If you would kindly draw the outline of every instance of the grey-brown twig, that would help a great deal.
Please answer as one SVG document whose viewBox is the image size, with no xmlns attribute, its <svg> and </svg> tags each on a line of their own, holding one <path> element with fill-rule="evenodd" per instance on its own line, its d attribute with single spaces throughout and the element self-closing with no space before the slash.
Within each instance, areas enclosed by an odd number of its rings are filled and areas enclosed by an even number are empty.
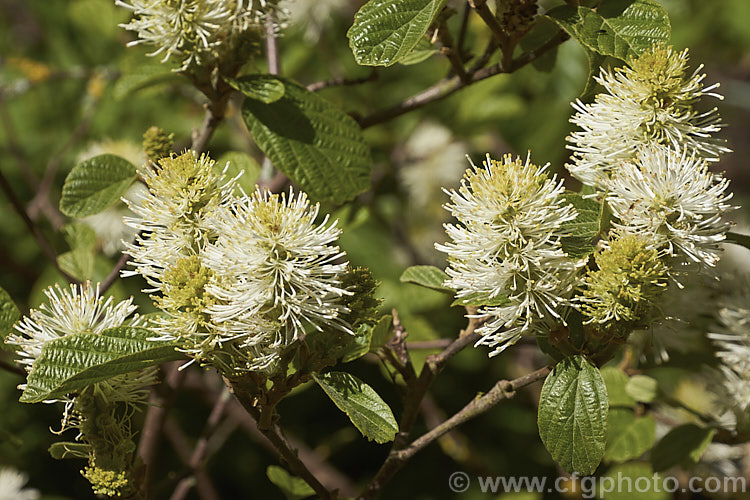
<svg viewBox="0 0 750 500">
<path fill-rule="evenodd" d="M 268 440 L 272 443 L 291 472 L 305 480 L 314 490 L 318 498 L 327 499 L 332 499 L 336 497 L 328 490 L 307 467 L 300 459 L 297 451 L 292 448 L 278 425 L 275 423 L 267 427 L 259 425 L 258 428 Z M 228 381 L 235 396 L 242 406 L 247 412 L 256 422 L 260 422 L 261 414 L 259 408 L 255 405 L 253 396 L 246 390 L 238 380 Z"/>
<path fill-rule="evenodd" d="M 182 462 L 189 467 L 189 465 L 193 451 L 188 444 L 188 440 L 183 431 L 174 418 L 170 417 L 166 420 L 164 427 L 164 433 L 166 437 Z M 196 490 L 201 500 L 219 500 L 219 495 L 205 470 L 203 468 L 191 472 L 195 479 L 195 484 Z"/>
<path fill-rule="evenodd" d="M 380 490 L 403 466 L 414 455 L 429 444 L 453 429 L 485 412 L 502 400 L 512 397 L 517 390 L 545 378 L 550 373 L 551 367 L 544 367 L 528 374 L 510 381 L 504 380 L 497 382 L 489 392 L 481 396 L 477 396 L 461 410 L 444 422 L 418 438 L 401 450 L 392 450 L 380 469 L 359 498 L 364 499 L 373 498 Z"/>
<path fill-rule="evenodd" d="M 34 238 L 49 262 L 53 265 L 58 272 L 70 283 L 79 283 L 79 281 L 62 270 L 57 261 L 57 255 L 36 224 L 30 218 L 23 205 L 16 195 L 6 177 L 0 171 L 0 190 L 2 190 L 15 210 L 22 219 L 27 228 Z"/>
<path fill-rule="evenodd" d="M 208 418 L 203 432 L 191 454 L 187 465 L 191 471 L 191 476 L 182 479 L 171 496 L 171 500 L 182 500 L 186 497 L 193 485 L 194 481 L 193 476 L 202 471 L 202 467 L 208 448 L 209 439 L 217 428 L 223 415 L 231 396 L 229 389 L 225 387 L 218 398 Z"/>
<path fill-rule="evenodd" d="M 431 103 L 445 98 L 469 85 L 501 73 L 512 73 L 531 62 L 568 39 L 568 35 L 561 31 L 537 49 L 524 53 L 507 65 L 500 63 L 484 68 L 477 69 L 469 73 L 470 79 L 465 83 L 457 76 L 443 79 L 432 86 L 392 107 L 377 111 L 367 116 L 355 118 L 363 129 L 389 121 L 402 115 Z"/>
<path fill-rule="evenodd" d="M 178 390 L 181 385 L 186 370 L 178 370 L 180 360 L 163 366 L 166 372 L 165 380 L 168 391 L 167 395 L 163 397 L 153 390 L 149 399 L 149 405 L 137 449 L 136 454 L 145 468 L 144 478 L 141 487 L 142 492 L 147 499 L 150 487 L 153 470 L 163 427 L 171 407 L 177 395 Z"/>
<path fill-rule="evenodd" d="M 337 86 L 352 86 L 376 80 L 378 76 L 377 68 L 373 68 L 368 76 L 359 78 L 334 78 L 329 80 L 312 83 L 306 86 L 307 90 L 314 92 L 327 88 Z"/>
</svg>

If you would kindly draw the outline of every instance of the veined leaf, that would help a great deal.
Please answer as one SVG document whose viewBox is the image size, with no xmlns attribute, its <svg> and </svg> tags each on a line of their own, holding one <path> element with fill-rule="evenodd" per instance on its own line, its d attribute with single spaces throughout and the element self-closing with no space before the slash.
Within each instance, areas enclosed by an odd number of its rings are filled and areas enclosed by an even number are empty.
<svg viewBox="0 0 750 500">
<path fill-rule="evenodd" d="M 41 354 L 35 362 L 27 380 L 27 386 L 20 399 L 21 402 L 32 403 L 54 399 L 117 375 L 127 373 L 165 362 L 184 359 L 183 355 L 176 351 L 174 343 L 150 341 L 146 339 L 153 337 L 153 332 L 144 328 L 124 326 L 105 330 L 100 334 L 80 333 L 53 340 L 44 346 Z"/>
<path fill-rule="evenodd" d="M 626 392 L 637 401 L 648 403 L 652 402 L 656 398 L 658 386 L 658 382 L 654 378 L 643 375 L 634 375 L 629 380 L 625 388 Z"/>
<path fill-rule="evenodd" d="M 653 446 L 655 439 L 655 431 L 656 425 L 654 419 L 650 416 L 636 418 L 631 409 L 610 409 L 608 420 L 607 438 L 605 456 L 607 460 L 618 463 L 639 457 Z"/>
<path fill-rule="evenodd" d="M 608 405 L 607 390 L 598 369 L 582 356 L 578 355 L 564 359 L 558 363 L 546 379 L 542 389 L 538 414 L 538 425 L 541 439 L 554 460 L 568 472 L 589 475 L 595 471 L 605 452 Z"/>
<path fill-rule="evenodd" d="M 228 178 L 233 178 L 242 173 L 238 180 L 235 190 L 235 194 L 239 195 L 239 187 L 247 193 L 251 193 L 255 190 L 256 182 L 260 176 L 261 171 L 261 167 L 251 156 L 246 153 L 235 151 L 228 151 L 218 158 L 214 165 L 214 170 L 218 173 L 222 172 L 226 166 L 226 174 Z"/>
<path fill-rule="evenodd" d="M 371 387 L 353 375 L 342 372 L 329 372 L 324 374 L 314 375 L 315 380 L 331 399 L 337 407 L 347 415 L 355 426 L 365 437 L 378 443 L 385 443 L 393 440 L 398 430 L 398 425 L 389 406 L 382 399 Z"/>
<path fill-rule="evenodd" d="M 407 66 L 421 63 L 433 55 L 439 52 L 429 40 L 428 38 L 423 36 L 412 50 L 399 60 L 399 64 Z"/>
<path fill-rule="evenodd" d="M 253 138 L 275 166 L 314 198 L 341 204 L 369 188 L 371 161 L 369 146 L 364 141 L 361 130 L 354 120 L 327 100 L 289 80 L 284 80 L 285 95 L 271 104 L 246 97 L 242 111 L 243 117 Z"/>
<path fill-rule="evenodd" d="M 61 254 L 56 258 L 60 269 L 78 280 L 83 281 L 92 279 L 94 270 L 95 256 L 93 249 L 87 248 L 78 248 Z"/>
<path fill-rule="evenodd" d="M 716 430 L 711 428 L 704 428 L 694 424 L 684 424 L 672 429 L 656 444 L 651 453 L 651 462 L 655 471 L 660 472 L 680 464 L 691 465 L 696 464 L 710 443 Z"/>
<path fill-rule="evenodd" d="M 656 0 L 605 0 L 596 11 L 588 7 L 567 5 L 556 7 L 547 12 L 547 16 L 557 23 L 583 46 L 602 55 L 611 56 L 625 61 L 632 57 L 636 57 L 654 44 L 662 44 L 668 42 L 671 36 L 671 27 L 666 10 Z"/>
<path fill-rule="evenodd" d="M 371 325 L 363 324 L 358 329 L 353 336 L 347 336 L 348 343 L 341 358 L 341 362 L 345 363 L 353 361 L 367 354 L 370 350 L 373 328 Z"/>
<path fill-rule="evenodd" d="M 606 386 L 608 395 L 609 403 L 611 407 L 625 407 L 632 408 L 637 402 L 627 393 L 626 388 L 629 378 L 623 371 L 615 367 L 609 366 L 601 368 L 600 372 Z"/>
<path fill-rule="evenodd" d="M 428 265 L 418 265 L 407 268 L 400 277 L 400 282 L 410 283 L 414 284 L 453 295 L 456 292 L 450 288 L 444 287 L 443 284 L 449 277 L 444 271 L 436 267 Z"/>
<path fill-rule="evenodd" d="M 104 154 L 84 161 L 75 166 L 68 175 L 64 183 L 60 203 L 60 210 L 66 215 L 73 217 L 83 217 L 99 213 L 118 200 L 136 178 L 136 167 L 123 158 L 110 154 Z"/>
<path fill-rule="evenodd" d="M 271 465 L 266 470 L 266 475 L 271 482 L 281 489 L 287 499 L 294 500 L 306 498 L 315 495 L 315 492 L 310 485 L 307 484 L 304 479 L 290 475 L 286 470 L 279 466 Z"/>
<path fill-rule="evenodd" d="M 405 58 L 418 44 L 444 6 L 446 0 L 370 0 L 357 13 L 353 24 L 346 34 L 357 64 L 373 66 L 389 66 Z"/>
<path fill-rule="evenodd" d="M 601 209 L 600 203 L 590 198 L 585 198 L 579 194 L 570 192 L 566 192 L 564 195 L 565 200 L 573 205 L 578 214 L 575 220 L 565 222 L 560 229 L 569 235 L 561 238 L 562 249 L 572 258 L 576 259 L 584 257 L 595 252 L 596 246 L 592 243 L 599 232 Z"/>
<path fill-rule="evenodd" d="M 272 75 L 264 74 L 256 74 L 241 77 L 237 79 L 225 78 L 227 83 L 247 97 L 260 101 L 267 104 L 277 101 L 283 97 L 285 93 L 285 86 L 283 81 L 279 78 Z"/>
</svg>

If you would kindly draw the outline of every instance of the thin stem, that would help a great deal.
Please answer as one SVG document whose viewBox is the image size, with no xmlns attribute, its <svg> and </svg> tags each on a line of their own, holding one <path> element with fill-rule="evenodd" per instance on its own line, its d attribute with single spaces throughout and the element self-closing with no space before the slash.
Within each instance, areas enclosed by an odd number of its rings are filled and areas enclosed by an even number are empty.
<svg viewBox="0 0 750 500">
<path fill-rule="evenodd" d="M 501 401 L 513 397 L 517 390 L 545 378 L 550 373 L 551 367 L 545 367 L 510 381 L 504 380 L 497 382 L 489 392 L 474 399 L 461 410 L 450 418 L 423 435 L 401 450 L 392 450 L 376 475 L 359 498 L 364 499 L 374 498 L 380 490 L 403 466 L 409 459 L 426 446 L 465 422 L 474 418 L 487 411 Z"/>
<path fill-rule="evenodd" d="M 188 467 L 192 454 L 187 438 L 177 422 L 174 418 L 170 417 L 166 420 L 164 427 L 164 433 L 167 438 L 180 459 Z M 219 495 L 205 470 L 201 469 L 192 472 L 195 479 L 196 490 L 199 496 L 203 500 L 219 500 Z"/>
<path fill-rule="evenodd" d="M 56 153 L 52 155 L 47 164 L 42 178 L 38 186 L 36 194 L 29 204 L 29 210 L 30 216 L 35 217 L 38 212 L 44 212 L 56 230 L 60 229 L 64 223 L 65 219 L 59 211 L 50 201 L 50 193 L 58 170 L 64 158 L 73 147 L 87 135 L 95 114 L 99 97 L 87 94 L 84 101 L 84 108 L 80 120 L 69 137 Z"/>
<path fill-rule="evenodd" d="M 277 423 L 266 428 L 262 428 L 259 424 L 258 428 L 263 435 L 272 443 L 274 447 L 279 453 L 282 459 L 293 473 L 306 481 L 313 489 L 319 498 L 328 499 L 334 498 L 330 491 L 323 485 L 320 482 L 300 459 L 296 450 L 292 449 Z M 261 413 L 258 407 L 254 403 L 253 398 L 241 385 L 238 381 L 228 381 L 236 398 L 247 412 L 256 422 L 260 421 Z"/>
<path fill-rule="evenodd" d="M 469 0 L 469 3 L 490 29 L 501 50 L 503 55 L 500 64 L 504 72 L 508 72 L 512 61 L 512 57 L 513 45 L 509 37 L 495 16 L 486 4 L 486 0 Z"/>
<path fill-rule="evenodd" d="M 432 86 L 392 107 L 384 109 L 363 117 L 355 118 L 363 129 L 389 121 L 402 115 L 431 103 L 445 98 L 469 85 L 501 73 L 511 73 L 530 63 L 568 39 L 568 35 L 561 31 L 547 42 L 535 50 L 529 51 L 521 55 L 510 64 L 505 66 L 501 63 L 471 72 L 469 81 L 465 83 L 457 76 L 441 80 Z"/>
<path fill-rule="evenodd" d="M 464 53 L 464 44 L 468 26 L 468 20 L 470 11 L 470 7 L 467 1 L 463 8 L 461 23 L 457 40 L 455 47 L 461 60 L 465 60 Z"/>
<path fill-rule="evenodd" d="M 443 47 L 441 51 L 448 59 L 451 64 L 452 68 L 463 84 L 469 83 L 469 76 L 465 70 L 463 61 L 459 50 L 455 48 L 454 42 L 450 32 L 446 24 L 442 22 L 437 31 L 438 37 Z"/>
<path fill-rule="evenodd" d="M 186 497 L 193 485 L 195 475 L 202 470 L 202 465 L 208 449 L 209 440 L 217 428 L 223 415 L 231 395 L 229 388 L 225 387 L 216 402 L 206 422 L 206 426 L 193 451 L 187 464 L 192 472 L 191 476 L 182 479 L 171 496 L 171 500 L 182 500 Z"/>
<path fill-rule="evenodd" d="M 365 77 L 355 78 L 334 78 L 329 80 L 311 83 L 306 88 L 313 93 L 326 88 L 337 86 L 353 86 L 373 81 L 378 78 L 378 73 L 376 68 L 373 68 L 369 75 Z"/>
<path fill-rule="evenodd" d="M 278 39 L 276 29 L 276 24 L 275 17 L 271 11 L 267 18 L 265 29 L 266 29 L 266 53 L 268 69 L 268 73 L 274 75 L 280 74 L 280 60 L 278 44 Z"/>
<path fill-rule="evenodd" d="M 178 390 L 185 376 L 186 370 L 179 370 L 178 366 L 182 362 L 178 361 L 166 365 L 166 373 L 165 381 L 169 392 L 163 397 L 152 391 L 146 416 L 136 454 L 137 458 L 141 461 L 145 469 L 144 477 L 141 489 L 148 499 L 153 470 L 159 447 L 158 447 L 163 427 L 169 412 L 176 398 Z"/>
<path fill-rule="evenodd" d="M 130 259 L 132 257 L 128 254 L 124 253 L 123 254 L 105 278 L 100 284 L 100 293 L 103 295 L 114 283 L 118 277 L 120 273 Z"/>
<path fill-rule="evenodd" d="M 454 342 L 454 340 L 445 338 L 446 339 L 441 339 L 425 341 L 419 341 L 407 342 L 407 348 L 410 350 L 423 350 L 444 349 Z"/>
<path fill-rule="evenodd" d="M 62 270 L 57 261 L 57 255 L 40 230 L 30 218 L 23 205 L 17 197 L 10 184 L 0 170 L 0 188 L 4 193 L 18 214 L 23 220 L 29 231 L 35 239 L 48 260 L 61 275 L 70 283 L 79 283 L 79 281 Z"/>
</svg>

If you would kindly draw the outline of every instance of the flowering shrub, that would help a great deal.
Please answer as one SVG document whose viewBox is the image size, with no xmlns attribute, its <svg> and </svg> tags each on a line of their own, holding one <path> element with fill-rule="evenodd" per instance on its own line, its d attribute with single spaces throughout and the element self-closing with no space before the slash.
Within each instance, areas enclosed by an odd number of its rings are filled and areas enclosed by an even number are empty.
<svg viewBox="0 0 750 500">
<path fill-rule="evenodd" d="M 311 41 L 344 36 L 316 12 L 346 11 L 348 4 L 231 0 L 76 0 L 69 16 L 112 36 L 113 46 L 134 64 L 66 72 L 60 78 L 87 78 L 84 114 L 107 102 L 136 121 L 142 144 L 108 140 L 84 149 L 58 189 L 54 181 L 67 148 L 40 173 L 23 170 L 36 196 L 26 204 L 3 173 L 0 186 L 49 269 L 31 290 L 9 283 L 0 292 L 1 366 L 17 386 L 20 403 L 48 403 L 63 413 L 48 454 L 75 462 L 91 493 L 103 497 L 186 499 L 194 486 L 200 498 L 236 497 L 241 478 L 224 489 L 222 466 L 235 473 L 235 459 L 210 472 L 205 465 L 240 425 L 282 464 L 267 467 L 267 477 L 289 498 L 417 496 L 397 473 L 433 441 L 464 469 L 485 470 L 460 425 L 504 403 L 537 421 L 533 436 L 523 427 L 515 444 L 529 467 L 532 459 L 574 483 L 584 476 L 640 478 L 679 469 L 737 475 L 750 433 L 750 301 L 745 271 L 727 272 L 727 248 L 750 249 L 750 236 L 734 231 L 742 205 L 721 165 L 730 152 L 719 112 L 709 101 L 724 97 L 672 38 L 668 11 L 656 0 L 446 2 L 442 0 L 370 0 L 347 15 L 348 49 L 330 60 L 373 67 L 369 76 L 338 78 L 302 85 L 292 78 L 313 79 L 297 69 L 281 77 L 282 63 L 302 67 Z M 572 95 L 572 131 L 563 139 L 568 108 L 559 116 L 528 113 L 535 135 L 530 152 L 486 137 L 499 87 L 482 96 L 480 81 L 509 85 L 533 64 L 540 71 L 576 64 L 578 44 L 589 58 L 588 74 Z M 440 124 L 429 121 L 406 128 L 381 126 L 460 91 L 462 104 Z M 24 75 L 0 87 L 0 102 L 53 79 L 53 71 L 32 60 L 8 60 Z M 411 66 L 429 60 L 449 75 L 390 107 L 392 83 L 415 89 Z M 318 430 L 317 405 L 326 395 L 343 414 L 320 419 L 335 427 L 352 424 L 326 441 L 314 433 L 315 450 L 293 435 L 304 426 Z M 39 498 L 14 468 L 0 470 L 0 498 Z M 362 469 L 326 460 L 361 444 L 359 434 L 368 441 L 355 455 L 373 460 Z M 23 169 L 24 151 L 14 138 L 11 116 L 3 112 L 7 142 Z M 507 437 L 481 431 L 484 440 L 507 462 Z M 440 382 L 461 371 L 461 357 L 482 369 L 460 383 Z M 522 388 L 536 384 L 530 404 L 511 400 Z M 437 401 L 447 388 L 461 397 L 442 410 Z M 570 152 L 545 162 L 545 143 Z M 329 100 L 317 91 L 341 86 L 339 98 Z M 470 157 L 478 148 L 493 149 L 478 165 Z M 472 125 L 461 141 L 452 137 L 462 121 Z M 466 491 L 451 482 L 437 497 Z M 202 105 L 204 120 L 193 124 L 195 101 Z M 154 110 L 136 106 L 151 91 Z M 356 92 L 369 84 L 377 90 L 366 98 Z M 264 496 L 255 484 L 240 495 Z M 189 112 L 170 116 L 172 106 L 188 106 Z M 371 108 L 371 113 L 349 112 L 349 105 Z M 67 149 L 87 134 L 77 129 Z M 159 449 L 162 434 L 174 452 Z M 99 8 L 111 14 L 88 21 Z"/>
</svg>

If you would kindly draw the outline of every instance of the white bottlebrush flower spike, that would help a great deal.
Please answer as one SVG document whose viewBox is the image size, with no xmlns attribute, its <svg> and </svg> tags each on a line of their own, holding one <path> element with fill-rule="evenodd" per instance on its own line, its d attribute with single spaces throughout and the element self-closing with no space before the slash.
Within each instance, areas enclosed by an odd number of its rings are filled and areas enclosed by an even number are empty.
<svg viewBox="0 0 750 500">
<path fill-rule="evenodd" d="M 435 247 L 449 255 L 449 266 L 446 271 L 450 278 L 445 285 L 456 290 L 457 298 L 484 305 L 479 311 L 479 315 L 489 315 L 490 320 L 478 330 L 483 337 L 480 343 L 495 348 L 493 354 L 499 353 L 532 329 L 532 323 L 548 317 L 556 318 L 563 322 L 558 311 L 571 291 L 576 263 L 566 257 L 560 245 L 561 225 L 576 218 L 575 208 L 564 200 L 562 182 L 545 174 L 546 166 L 540 168 L 530 162 L 506 155 L 501 162 L 493 160 L 488 155 L 483 167 L 471 166 L 457 191 L 446 191 L 452 202 L 445 206 L 458 221 L 459 225 L 445 224 L 446 232 L 452 241 Z"/>
<path fill-rule="evenodd" d="M 72 285 L 68 288 L 61 288 L 58 284 L 43 291 L 49 300 L 48 304 L 42 304 L 39 309 L 33 310 L 16 325 L 17 333 L 11 334 L 5 342 L 19 347 L 20 362 L 30 371 L 31 366 L 41 353 L 44 345 L 53 340 L 69 335 L 80 333 L 94 333 L 98 334 L 107 329 L 123 325 L 138 307 L 132 304 L 132 297 L 115 304 L 111 297 L 104 298 L 99 296 L 99 287 L 87 282 L 80 285 Z M 127 324 L 137 324 L 139 319 L 135 318 Z"/>
<path fill-rule="evenodd" d="M 338 317 L 347 310 L 340 303 L 341 296 L 350 293 L 341 287 L 340 275 L 348 268 L 343 253 L 335 243 L 340 233 L 335 222 L 329 225 L 327 215 L 320 224 L 314 223 L 320 209 L 318 204 L 311 207 L 305 194 L 274 195 L 260 190 L 240 200 L 229 210 L 217 213 L 214 223 L 218 237 L 215 243 L 205 250 L 204 265 L 219 278 L 206 287 L 217 302 L 209 311 L 212 320 L 229 337 L 242 338 L 243 346 L 254 349 L 254 358 L 249 361 L 250 369 L 264 368 L 275 359 L 275 351 L 304 336 L 306 332 L 327 327 L 348 331 L 348 327 Z"/>
<path fill-rule="evenodd" d="M 233 202 L 232 193 L 234 189 L 234 180 L 225 181 L 223 175 L 215 172 L 213 168 L 214 162 L 204 154 L 199 157 L 190 150 L 181 155 L 161 159 L 158 164 L 152 164 L 140 172 L 148 188 L 148 192 L 134 192 L 132 198 L 124 200 L 135 216 L 123 219 L 130 227 L 142 233 L 137 236 L 135 243 L 126 245 L 127 251 L 132 257 L 131 264 L 136 269 L 123 272 L 123 276 L 141 274 L 154 289 L 147 291 L 156 291 L 162 289 L 161 279 L 164 272 L 181 258 L 197 254 L 208 242 L 210 230 L 207 220 L 216 211 Z"/>
<path fill-rule="evenodd" d="M 163 62 L 173 57 L 178 59 L 181 65 L 177 70 L 184 71 L 195 65 L 209 64 L 218 57 L 222 47 L 229 48 L 252 26 L 262 26 L 265 0 L 116 0 L 115 4 L 133 11 L 134 19 L 121 27 L 138 33 L 139 39 L 128 45 L 143 44 L 154 45 L 157 49 L 149 55 L 163 55 Z"/>
<path fill-rule="evenodd" d="M 619 162 L 631 160 L 639 146 L 663 144 L 704 158 L 708 161 L 717 161 L 720 154 L 729 151 L 722 142 L 710 136 L 723 127 L 715 108 L 701 113 L 693 107 L 704 96 L 724 98 L 713 91 L 719 84 L 703 87 L 704 74 L 700 74 L 702 65 L 691 74 L 687 71 L 688 51 L 676 52 L 671 48 L 654 47 L 627 66 L 610 71 L 603 69 L 596 79 L 606 91 L 598 94 L 592 104 L 586 104 L 576 101 L 573 105 L 576 113 L 570 120 L 582 129 L 571 134 L 569 147 L 573 152 L 573 163 L 566 166 L 572 175 L 587 185 L 603 190 L 603 184 L 612 171 L 618 168 Z"/>
<path fill-rule="evenodd" d="M 40 498 L 40 493 L 35 489 L 26 489 L 24 486 L 28 480 L 25 474 L 23 474 L 13 469 L 4 467 L 0 469 L 0 500 L 36 500 Z"/>
<path fill-rule="evenodd" d="M 719 244 L 731 226 L 722 216 L 733 207 L 727 203 L 732 195 L 726 192 L 729 181 L 718 174 L 711 173 L 705 160 L 695 156 L 690 156 L 687 150 L 681 151 L 657 145 L 640 147 L 632 161 L 624 162 L 606 183 L 608 194 L 606 199 L 613 213 L 621 221 L 613 225 L 625 233 L 648 235 L 653 241 L 653 247 L 665 250 L 669 255 L 686 257 L 687 261 L 713 267 L 719 259 Z"/>
</svg>

